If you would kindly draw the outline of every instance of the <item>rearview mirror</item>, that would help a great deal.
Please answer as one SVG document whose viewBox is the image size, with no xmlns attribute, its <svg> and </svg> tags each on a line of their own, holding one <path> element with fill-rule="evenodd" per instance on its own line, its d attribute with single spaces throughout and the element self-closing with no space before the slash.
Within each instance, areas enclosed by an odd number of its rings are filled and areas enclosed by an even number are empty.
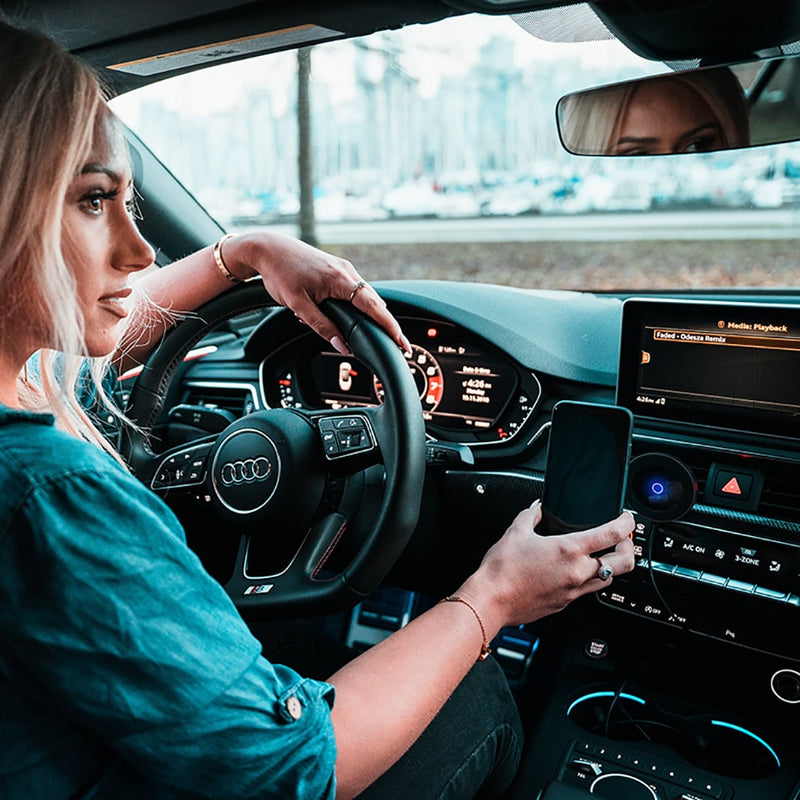
<svg viewBox="0 0 800 800">
<path fill-rule="evenodd" d="M 624 156 L 708 152 L 790 141 L 800 138 L 800 56 L 667 73 L 595 88 L 565 96 L 557 104 L 557 121 L 562 144 L 569 152 L 580 155 L 609 155 Z"/>
</svg>

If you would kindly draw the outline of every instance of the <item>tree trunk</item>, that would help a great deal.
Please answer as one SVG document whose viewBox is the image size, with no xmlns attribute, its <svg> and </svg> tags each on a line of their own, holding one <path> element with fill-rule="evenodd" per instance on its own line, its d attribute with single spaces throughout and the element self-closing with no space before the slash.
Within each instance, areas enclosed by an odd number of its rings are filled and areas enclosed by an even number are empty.
<svg viewBox="0 0 800 800">
<path fill-rule="evenodd" d="M 298 139 L 299 216 L 299 238 L 315 247 L 318 243 L 316 238 L 313 188 L 314 184 L 313 171 L 310 95 L 309 86 L 310 81 L 311 47 L 303 47 L 298 50 L 298 80 L 297 103 Z"/>
</svg>

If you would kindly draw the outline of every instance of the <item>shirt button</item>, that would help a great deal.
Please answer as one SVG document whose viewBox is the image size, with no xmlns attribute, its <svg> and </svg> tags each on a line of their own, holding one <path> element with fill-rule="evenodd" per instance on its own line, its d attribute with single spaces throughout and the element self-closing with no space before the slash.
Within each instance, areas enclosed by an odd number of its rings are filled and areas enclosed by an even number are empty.
<svg viewBox="0 0 800 800">
<path fill-rule="evenodd" d="M 302 717 L 303 711 L 302 704 L 296 696 L 289 696 L 285 702 L 285 707 L 287 712 L 292 719 L 296 721 Z"/>
</svg>

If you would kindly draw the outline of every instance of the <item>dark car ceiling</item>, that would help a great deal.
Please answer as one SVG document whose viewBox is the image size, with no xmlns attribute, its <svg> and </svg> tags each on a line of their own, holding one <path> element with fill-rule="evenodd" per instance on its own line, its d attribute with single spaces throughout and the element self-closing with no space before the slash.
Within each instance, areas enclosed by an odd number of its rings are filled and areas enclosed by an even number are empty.
<svg viewBox="0 0 800 800">
<path fill-rule="evenodd" d="M 580 4 L 572 0 L 366 0 L 307 0 L 247 2 L 240 0 L 141 0 L 125 3 L 86 0 L 3 0 L 1 9 L 15 21 L 41 29 L 99 69 L 118 92 L 214 62 L 230 61 L 252 54 L 428 22 L 471 11 L 490 13 L 517 13 Z M 792 0 L 694 0 L 599 0 L 588 4 L 614 34 L 642 56 L 665 61 L 693 58 L 709 61 L 744 58 L 800 39 L 800 2 Z"/>
<path fill-rule="evenodd" d="M 316 0 L 294 0 L 290 2 L 245 2 L 238 0 L 139 0 L 129 3 L 98 3 L 94 0 L 14 0 L 2 3 L 3 11 L 16 21 L 40 29 L 102 71 L 109 66 L 232 42 L 247 37 L 311 25 L 331 30 L 330 38 L 350 37 L 421 22 L 429 22 L 463 12 L 440 0 L 391 0 L 380 2 L 345 0 L 335 3 Z M 154 77 L 117 73 L 107 76 L 119 89 L 142 85 Z M 301 30 L 290 45 L 273 47 L 265 40 L 263 51 L 302 44 Z M 158 79 L 186 69 L 160 71 Z M 213 61 L 236 60 L 222 56 Z"/>
</svg>

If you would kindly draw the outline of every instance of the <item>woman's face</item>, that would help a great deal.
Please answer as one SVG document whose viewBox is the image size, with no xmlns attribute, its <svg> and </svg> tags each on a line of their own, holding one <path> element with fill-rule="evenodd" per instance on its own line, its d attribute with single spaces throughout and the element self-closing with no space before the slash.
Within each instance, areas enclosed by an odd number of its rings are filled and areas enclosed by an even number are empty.
<svg viewBox="0 0 800 800">
<path fill-rule="evenodd" d="M 132 213 L 133 188 L 128 153 L 119 125 L 105 108 L 96 121 L 91 152 L 86 162 L 71 183 L 65 198 L 62 245 L 64 258 L 76 277 L 79 304 L 84 317 L 86 354 L 93 357 L 104 356 L 114 351 L 124 329 L 124 321 L 132 309 L 132 293 L 128 281 L 130 274 L 153 264 L 154 251 L 138 232 Z"/>
<path fill-rule="evenodd" d="M 667 154 L 683 152 L 705 152 L 722 148 L 724 144 L 719 122 L 704 99 L 690 87 L 676 80 L 645 81 L 634 90 L 623 118 L 613 152 L 618 155 L 640 155 Z"/>
</svg>

